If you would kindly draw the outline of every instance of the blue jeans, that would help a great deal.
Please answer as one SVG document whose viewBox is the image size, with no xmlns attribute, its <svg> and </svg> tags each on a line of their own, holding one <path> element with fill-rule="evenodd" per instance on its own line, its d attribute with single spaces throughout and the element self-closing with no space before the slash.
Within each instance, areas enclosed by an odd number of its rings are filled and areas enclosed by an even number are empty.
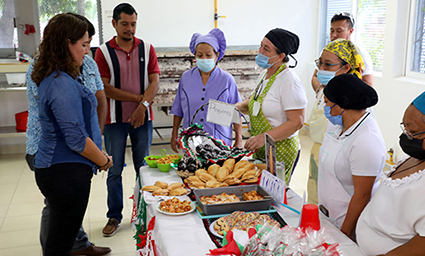
<svg viewBox="0 0 425 256">
<path fill-rule="evenodd" d="M 136 129 L 129 123 L 117 123 L 105 125 L 104 132 L 104 139 L 106 151 L 113 157 L 113 166 L 108 171 L 107 185 L 108 193 L 108 197 L 107 201 L 108 207 L 107 218 L 116 218 L 120 223 L 122 219 L 123 199 L 122 174 L 124 165 L 127 137 L 130 136 L 132 152 L 133 162 L 136 174 L 137 174 L 140 167 L 146 165 L 144 158 L 145 156 L 149 155 L 149 150 L 152 143 L 152 136 L 153 130 L 152 121 L 146 121 L 144 125 Z"/>
</svg>

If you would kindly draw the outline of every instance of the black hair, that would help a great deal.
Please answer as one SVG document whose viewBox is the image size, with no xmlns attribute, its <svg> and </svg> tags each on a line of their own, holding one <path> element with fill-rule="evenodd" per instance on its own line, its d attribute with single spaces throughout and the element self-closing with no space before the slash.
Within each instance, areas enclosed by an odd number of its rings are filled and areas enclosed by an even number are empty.
<svg viewBox="0 0 425 256">
<path fill-rule="evenodd" d="M 114 8 L 113 13 L 113 18 L 116 22 L 117 21 L 121 18 L 120 16 L 123 12 L 128 15 L 132 15 L 135 13 L 137 18 L 137 13 L 133 6 L 128 3 L 121 3 Z"/>
<path fill-rule="evenodd" d="M 85 16 L 75 13 L 68 12 L 67 14 L 69 14 L 73 15 L 79 19 L 87 23 L 88 27 L 87 32 L 88 32 L 88 36 L 89 38 L 93 37 L 93 36 L 95 33 L 95 29 L 93 25 Z"/>
<path fill-rule="evenodd" d="M 289 61 L 289 57 L 286 53 L 285 56 L 283 60 L 281 61 L 284 63 L 290 62 Z M 277 47 L 274 47 L 277 55 L 279 55 L 283 53 L 284 52 L 280 51 Z"/>
<path fill-rule="evenodd" d="M 337 13 L 333 16 L 331 20 L 331 25 L 334 22 L 342 20 L 345 20 L 347 22 L 349 30 L 350 29 L 354 27 L 354 18 L 350 15 L 352 14 L 347 13 L 343 12 L 345 13 Z"/>
</svg>

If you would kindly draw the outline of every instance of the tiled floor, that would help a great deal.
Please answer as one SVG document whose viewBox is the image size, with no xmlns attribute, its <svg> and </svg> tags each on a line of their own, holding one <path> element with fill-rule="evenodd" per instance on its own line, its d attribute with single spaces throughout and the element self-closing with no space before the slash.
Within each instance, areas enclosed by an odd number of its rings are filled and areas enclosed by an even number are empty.
<svg viewBox="0 0 425 256">
<path fill-rule="evenodd" d="M 29 170 L 22 154 L 0 155 L 0 256 L 15 256 L 19 255 L 32 256 L 42 255 L 38 237 L 41 213 L 43 206 L 43 198 L 36 185 L 33 172 Z M 94 177 L 92 181 L 92 187 L 89 205 L 84 220 L 83 225 L 92 243 L 102 246 L 108 246 L 112 248 L 112 255 L 133 256 L 135 251 L 134 233 L 129 222 L 132 208 L 132 202 L 129 198 L 133 193 L 133 189 L 135 176 L 133 166 L 131 162 L 131 153 L 129 149 L 126 155 L 127 166 L 123 173 L 124 195 L 125 201 L 123 213 L 124 217 L 121 227 L 117 233 L 112 237 L 107 238 L 103 237 L 101 231 L 107 220 L 106 215 L 107 208 L 106 201 L 106 175 L 100 174 Z M 308 172 L 309 155 L 312 143 L 309 137 L 301 135 L 301 142 L 302 146 L 301 157 L 291 181 L 291 188 L 301 195 L 306 188 Z M 164 147 L 168 152 L 172 152 L 169 146 L 153 146 L 150 154 L 158 154 Z"/>
</svg>

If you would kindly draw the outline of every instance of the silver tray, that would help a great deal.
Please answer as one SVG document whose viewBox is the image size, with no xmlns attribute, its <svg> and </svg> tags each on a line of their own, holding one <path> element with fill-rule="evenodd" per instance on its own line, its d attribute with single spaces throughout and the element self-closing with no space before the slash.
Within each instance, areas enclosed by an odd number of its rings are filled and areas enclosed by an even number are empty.
<svg viewBox="0 0 425 256">
<path fill-rule="evenodd" d="M 198 205 L 201 209 L 205 215 L 213 215 L 231 213 L 238 210 L 241 211 L 257 211 L 266 210 L 270 209 L 271 203 L 271 196 L 264 190 L 258 185 L 243 185 L 245 186 L 223 187 L 219 188 L 201 189 L 196 189 L 193 191 L 197 201 Z M 238 202 L 224 203 L 205 205 L 200 200 L 200 196 L 205 196 L 218 195 L 224 192 L 230 194 L 235 194 L 242 201 Z M 245 201 L 242 198 L 244 193 L 252 191 L 253 189 L 259 194 L 265 198 L 263 200 Z"/>
</svg>

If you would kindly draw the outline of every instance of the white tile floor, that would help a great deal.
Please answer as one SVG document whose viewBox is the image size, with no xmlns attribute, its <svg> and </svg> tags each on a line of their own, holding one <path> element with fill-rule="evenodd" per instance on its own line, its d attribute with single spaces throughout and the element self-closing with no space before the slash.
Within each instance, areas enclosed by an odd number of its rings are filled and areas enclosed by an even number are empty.
<svg viewBox="0 0 425 256">
<path fill-rule="evenodd" d="M 32 256 L 42 255 L 38 237 L 41 213 L 43 206 L 43 197 L 36 185 L 33 172 L 29 170 L 22 154 L 15 154 L 11 155 L 0 155 L 0 256 L 15 256 L 19 255 Z M 134 233 L 129 222 L 132 208 L 132 202 L 129 198 L 133 193 L 135 175 L 131 159 L 131 151 L 128 150 L 126 156 L 127 167 L 123 171 L 123 179 L 125 203 L 123 212 L 124 218 L 119 231 L 112 237 L 107 238 L 103 237 L 101 232 L 107 221 L 106 216 L 107 207 L 106 202 L 106 175 L 99 174 L 93 178 L 90 200 L 83 225 L 92 243 L 102 246 L 109 246 L 112 250 L 111 255 L 133 256 L 135 251 L 135 242 L 132 237 Z M 308 174 L 309 155 L 312 144 L 311 138 L 301 135 L 301 157 L 291 181 L 291 188 L 301 195 L 306 189 Z M 158 154 L 164 147 L 168 152 L 172 152 L 169 146 L 153 146 L 150 154 Z"/>
</svg>

